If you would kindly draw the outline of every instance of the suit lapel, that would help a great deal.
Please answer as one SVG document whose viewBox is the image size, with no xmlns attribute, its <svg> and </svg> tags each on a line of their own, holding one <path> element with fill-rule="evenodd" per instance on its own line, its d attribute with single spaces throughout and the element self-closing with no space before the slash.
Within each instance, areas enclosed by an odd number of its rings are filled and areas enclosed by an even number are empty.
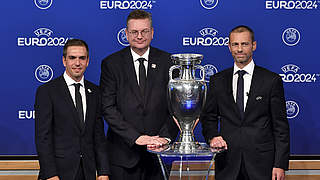
<svg viewBox="0 0 320 180">
<path fill-rule="evenodd" d="M 159 66 L 159 59 L 156 53 L 152 47 L 150 47 L 150 52 L 148 62 L 148 68 L 146 88 L 145 93 L 144 104 L 146 104 L 146 102 L 149 96 L 152 91 L 153 84 L 155 81 Z"/>
<path fill-rule="evenodd" d="M 94 96 L 94 92 L 92 92 L 92 88 L 90 86 L 87 82 L 86 80 L 84 81 L 85 85 L 86 101 L 86 110 L 85 121 L 85 125 L 83 130 L 82 133 L 84 133 L 86 126 L 87 125 L 89 120 L 92 119 L 89 117 L 92 117 L 92 113 L 96 113 L 94 112 L 93 112 L 91 107 L 95 107 L 94 105 L 94 101 L 95 97 Z"/>
<path fill-rule="evenodd" d="M 233 68 L 230 68 L 228 72 L 226 72 L 227 76 L 226 74 L 226 82 L 225 80 L 226 86 L 227 91 L 228 89 L 227 95 L 228 93 L 228 100 L 226 101 L 231 102 L 232 102 L 232 105 L 231 105 L 234 112 L 237 112 L 235 113 L 239 114 L 239 118 L 240 116 L 240 112 L 238 107 L 234 99 L 233 92 L 233 85 L 232 87 L 233 79 Z"/>
<path fill-rule="evenodd" d="M 126 47 L 123 58 L 124 62 L 124 70 L 126 73 L 127 77 L 129 81 L 130 86 L 135 95 L 140 102 L 143 102 L 141 94 L 140 88 L 138 85 L 136 74 L 133 61 L 133 58 L 130 51 L 130 50 L 129 46 L 127 49 Z"/>
<path fill-rule="evenodd" d="M 262 79 L 258 77 L 261 77 L 261 71 L 260 71 L 258 66 L 255 66 L 251 83 L 249 94 L 248 93 L 248 98 L 247 102 L 244 116 L 246 116 L 246 115 L 250 110 L 251 106 L 254 104 L 255 100 L 255 93 L 258 92 L 260 86 L 261 80 Z"/>
<path fill-rule="evenodd" d="M 59 89 L 62 95 L 62 97 L 66 103 L 66 107 L 69 107 L 71 114 L 72 112 L 73 118 L 73 119 L 77 125 L 77 126 L 81 131 L 81 127 L 79 121 L 80 121 L 78 115 L 77 111 L 71 96 L 70 92 L 64 79 L 63 76 L 60 76 L 60 84 Z"/>
</svg>

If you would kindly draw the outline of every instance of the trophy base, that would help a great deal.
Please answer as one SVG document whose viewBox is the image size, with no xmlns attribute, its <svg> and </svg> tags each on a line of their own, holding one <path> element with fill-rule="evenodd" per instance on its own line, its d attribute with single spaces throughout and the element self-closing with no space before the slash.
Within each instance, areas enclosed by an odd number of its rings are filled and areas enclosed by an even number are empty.
<svg viewBox="0 0 320 180">
<path fill-rule="evenodd" d="M 192 142 L 190 143 L 196 145 L 195 147 L 190 149 L 184 147 L 189 147 L 189 145 L 184 144 L 186 143 L 176 142 L 171 145 L 168 144 L 157 148 L 148 149 L 149 152 L 159 154 L 162 156 L 166 156 L 170 157 L 181 156 L 191 157 L 198 156 L 208 156 L 213 155 L 224 150 L 220 149 L 210 148 L 206 143 L 198 142 Z"/>
<path fill-rule="evenodd" d="M 171 147 L 172 151 L 177 153 L 184 154 L 198 154 L 210 152 L 212 150 L 207 146 L 201 145 L 200 143 L 196 142 L 174 142 Z"/>
</svg>

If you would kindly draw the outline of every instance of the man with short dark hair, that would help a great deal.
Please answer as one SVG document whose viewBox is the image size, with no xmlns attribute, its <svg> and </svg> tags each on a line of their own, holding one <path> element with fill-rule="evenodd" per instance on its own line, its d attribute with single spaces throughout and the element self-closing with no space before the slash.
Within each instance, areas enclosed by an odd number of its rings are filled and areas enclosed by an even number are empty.
<svg viewBox="0 0 320 180">
<path fill-rule="evenodd" d="M 290 149 L 289 142 L 289 128 L 288 121 L 286 117 L 286 109 L 282 79 L 279 75 L 259 66 L 255 65 L 252 58 L 253 53 L 256 49 L 256 43 L 253 32 L 248 26 L 238 26 L 231 31 L 229 37 L 229 49 L 234 59 L 234 66 L 214 75 L 210 79 L 210 85 L 205 106 L 200 118 L 202 125 L 204 137 L 211 147 L 218 148 L 225 148 L 226 151 L 217 155 L 215 161 L 215 179 L 220 180 L 284 180 L 285 176 L 284 170 L 288 169 Z M 217 128 L 220 122 L 220 130 Z"/>
<path fill-rule="evenodd" d="M 96 172 L 98 175 L 98 180 L 108 180 L 109 171 L 108 158 L 106 147 L 103 121 L 101 115 L 101 99 L 99 88 L 92 83 L 84 79 L 84 73 L 89 63 L 88 46 L 83 40 L 75 39 L 70 39 L 65 45 L 63 51 L 63 63 L 65 67 L 65 71 L 63 75 L 39 87 L 36 92 L 35 109 L 35 141 L 39 159 L 40 166 L 39 179 L 58 180 L 96 180 Z"/>
<path fill-rule="evenodd" d="M 139 10 L 134 10 L 129 15 L 127 19 L 127 27 L 125 31 L 131 47 L 127 47 L 109 56 L 103 60 L 101 67 L 101 73 L 100 84 L 102 92 L 103 115 L 109 126 L 107 134 L 108 150 L 110 157 L 110 167 L 112 175 L 111 180 L 153 180 L 162 179 L 159 162 L 154 154 L 147 152 L 147 147 L 158 147 L 163 145 L 169 143 L 170 139 L 174 138 L 178 129 L 175 127 L 174 122 L 168 111 L 167 94 L 168 70 L 171 65 L 170 54 L 150 46 L 154 33 L 152 22 L 151 14 L 145 11 Z"/>
</svg>

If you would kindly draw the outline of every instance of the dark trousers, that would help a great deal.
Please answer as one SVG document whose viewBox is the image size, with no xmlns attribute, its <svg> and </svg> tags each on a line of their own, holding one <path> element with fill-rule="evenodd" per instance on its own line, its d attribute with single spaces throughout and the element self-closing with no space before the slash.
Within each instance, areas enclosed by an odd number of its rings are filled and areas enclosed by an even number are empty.
<svg viewBox="0 0 320 180">
<path fill-rule="evenodd" d="M 240 170 L 238 175 L 237 180 L 250 180 L 247 172 L 245 166 L 245 162 L 243 158 L 243 156 L 241 160 L 241 165 Z"/>
<path fill-rule="evenodd" d="M 141 157 L 141 158 L 137 165 L 132 168 L 126 168 L 121 166 L 113 165 L 115 164 L 110 164 L 111 173 L 110 180 L 163 180 L 163 176 L 161 170 L 159 162 L 156 156 L 147 152 L 145 152 Z"/>
<path fill-rule="evenodd" d="M 85 180 L 86 179 L 84 173 L 83 164 L 83 160 L 81 159 L 79 167 L 76 175 L 74 180 Z"/>
</svg>

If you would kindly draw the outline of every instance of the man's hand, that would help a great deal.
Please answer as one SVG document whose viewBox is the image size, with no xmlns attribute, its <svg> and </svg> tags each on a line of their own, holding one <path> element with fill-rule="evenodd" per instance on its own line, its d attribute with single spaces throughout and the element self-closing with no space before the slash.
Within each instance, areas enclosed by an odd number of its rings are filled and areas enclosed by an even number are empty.
<svg viewBox="0 0 320 180">
<path fill-rule="evenodd" d="M 210 147 L 220 149 L 227 149 L 227 144 L 225 140 L 220 136 L 216 137 L 215 137 L 210 140 Z"/>
<path fill-rule="evenodd" d="M 58 176 L 53 176 L 55 177 L 48 178 L 47 180 L 60 180 Z"/>
<path fill-rule="evenodd" d="M 138 145 L 145 145 L 152 144 L 156 143 L 154 139 L 155 138 L 150 137 L 152 136 L 145 135 L 141 135 L 143 136 L 139 136 L 136 140 L 135 143 Z"/>
<path fill-rule="evenodd" d="M 284 180 L 285 178 L 285 171 L 283 169 L 279 168 L 273 168 L 272 175 L 272 180 Z"/>
<path fill-rule="evenodd" d="M 147 147 L 154 147 L 152 148 L 160 147 L 168 143 L 168 141 L 164 138 L 162 138 L 158 136 L 153 136 L 144 135 L 140 136 L 135 142 L 137 145 L 147 145 Z"/>
<path fill-rule="evenodd" d="M 97 180 L 109 180 L 109 177 L 107 176 L 102 175 L 104 176 L 98 176 Z"/>
<path fill-rule="evenodd" d="M 170 142 L 166 139 L 158 136 L 152 136 L 155 140 L 155 141 L 159 143 L 155 144 L 148 144 L 147 147 L 149 149 L 153 149 L 161 147 L 168 144 Z"/>
</svg>

